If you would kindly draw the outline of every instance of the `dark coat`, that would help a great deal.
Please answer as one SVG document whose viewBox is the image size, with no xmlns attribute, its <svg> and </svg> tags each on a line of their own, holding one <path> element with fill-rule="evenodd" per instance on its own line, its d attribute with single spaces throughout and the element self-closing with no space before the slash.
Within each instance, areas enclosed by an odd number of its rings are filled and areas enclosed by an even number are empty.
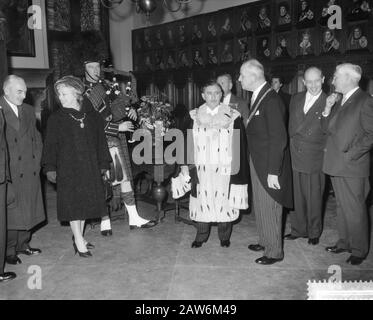
<svg viewBox="0 0 373 320">
<path fill-rule="evenodd" d="M 298 172 L 309 173 L 321 173 L 323 161 L 325 144 L 327 136 L 321 125 L 321 115 L 325 107 L 326 101 L 326 95 L 323 91 L 318 99 L 306 114 L 304 114 L 304 107 L 306 96 L 306 92 L 294 94 L 291 100 L 289 111 L 290 111 L 289 126 L 290 148 L 292 164 L 292 168 Z"/>
<path fill-rule="evenodd" d="M 293 204 L 292 179 L 292 172 L 291 167 L 285 116 L 285 107 L 283 102 L 276 92 L 272 89 L 263 100 L 258 110 L 259 114 L 254 116 L 246 129 L 248 145 L 248 150 L 253 162 L 256 171 L 263 187 L 274 200 L 285 207 L 292 208 Z M 280 190 L 269 189 L 267 179 L 269 174 L 279 176 Z M 252 111 L 260 99 L 270 87 L 267 83 L 259 94 L 251 109 Z"/>
<path fill-rule="evenodd" d="M 0 104 L 0 184 L 7 183 L 5 182 L 10 181 L 9 164 L 9 158 L 5 136 L 5 121 L 2 108 Z"/>
<path fill-rule="evenodd" d="M 249 115 L 249 110 L 248 101 L 245 100 L 233 94 L 231 94 L 230 104 L 238 104 L 238 108 L 237 111 L 239 111 L 243 119 L 243 123 L 246 123 L 247 120 Z"/>
<path fill-rule="evenodd" d="M 329 134 L 326 145 L 324 160 L 323 171 L 331 176 L 344 177 L 352 177 L 361 178 L 369 176 L 370 157 L 370 153 L 373 143 L 373 98 L 359 88 L 341 107 L 341 101 L 333 108 L 333 112 L 326 118 L 322 117 L 323 124 L 327 129 Z"/>
<path fill-rule="evenodd" d="M 40 163 L 42 148 L 42 144 L 40 135 L 36 127 L 36 119 L 33 107 L 23 103 L 19 108 L 19 116 L 18 119 L 14 112 L 3 97 L 0 97 L 0 104 L 3 108 L 6 124 L 6 137 L 8 145 L 9 155 L 11 181 L 8 185 L 8 204 L 7 208 L 8 226 L 8 230 L 29 230 L 45 220 L 45 215 L 41 189 L 40 174 Z"/>
<path fill-rule="evenodd" d="M 107 215 L 104 192 L 101 174 L 101 169 L 109 169 L 111 160 L 104 131 L 103 121 L 100 115 L 95 111 L 88 111 L 85 113 L 84 128 L 80 128 L 80 123 L 72 118 L 71 115 L 78 119 L 84 118 L 84 112 L 71 109 L 61 108 L 50 116 L 48 122 L 42 161 L 44 173 L 55 171 L 57 174 L 57 213 L 59 221 L 67 221 L 82 220 L 101 217 Z"/>
</svg>

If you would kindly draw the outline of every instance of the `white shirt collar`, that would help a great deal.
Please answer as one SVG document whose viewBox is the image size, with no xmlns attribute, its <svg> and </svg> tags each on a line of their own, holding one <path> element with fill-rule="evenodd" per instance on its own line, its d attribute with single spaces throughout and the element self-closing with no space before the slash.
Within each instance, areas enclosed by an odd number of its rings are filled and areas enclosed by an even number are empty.
<svg viewBox="0 0 373 320">
<path fill-rule="evenodd" d="M 217 114 L 219 110 L 220 106 L 220 103 L 215 109 L 211 109 L 206 105 L 207 108 L 206 109 L 207 114 L 209 114 L 213 116 Z"/>
<path fill-rule="evenodd" d="M 264 87 L 267 83 L 266 80 L 264 83 L 253 92 L 252 98 L 252 102 L 254 102 L 258 96 L 260 92 Z"/>
<path fill-rule="evenodd" d="M 229 94 L 225 96 L 223 102 L 225 105 L 229 105 L 231 99 L 231 95 L 232 95 L 230 92 Z"/>
<path fill-rule="evenodd" d="M 314 102 L 315 101 L 321 96 L 322 92 L 322 89 L 319 94 L 316 96 L 313 95 L 307 91 L 306 96 L 306 101 L 309 100 L 311 101 L 312 98 Z"/>
<path fill-rule="evenodd" d="M 4 98 L 11 108 L 18 118 L 18 108 L 15 104 L 11 103 L 4 95 Z"/>
<path fill-rule="evenodd" d="M 345 94 L 343 98 L 345 102 L 360 88 L 358 87 L 355 88 L 351 90 L 347 93 Z"/>
<path fill-rule="evenodd" d="M 306 96 L 304 108 L 304 113 L 307 114 L 308 112 L 319 98 L 321 96 L 322 92 L 322 91 L 316 96 L 313 95 L 307 91 Z"/>
</svg>

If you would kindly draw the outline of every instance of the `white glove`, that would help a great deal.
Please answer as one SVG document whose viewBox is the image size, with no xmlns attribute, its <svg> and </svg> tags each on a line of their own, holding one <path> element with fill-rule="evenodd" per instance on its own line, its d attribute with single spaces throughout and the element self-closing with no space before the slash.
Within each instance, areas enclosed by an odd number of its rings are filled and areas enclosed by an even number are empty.
<svg viewBox="0 0 373 320">
<path fill-rule="evenodd" d="M 177 176 L 179 177 L 173 178 L 171 179 L 172 189 L 172 195 L 174 199 L 178 199 L 182 197 L 191 190 L 191 181 L 190 183 L 191 177 L 187 175 L 181 173 Z"/>
</svg>

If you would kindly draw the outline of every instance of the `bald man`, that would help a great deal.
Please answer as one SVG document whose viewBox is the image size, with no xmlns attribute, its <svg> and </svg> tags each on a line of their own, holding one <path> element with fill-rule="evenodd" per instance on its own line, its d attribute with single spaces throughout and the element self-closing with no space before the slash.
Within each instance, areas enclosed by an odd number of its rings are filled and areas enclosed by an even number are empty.
<svg viewBox="0 0 373 320">
<path fill-rule="evenodd" d="M 42 198 L 40 178 L 40 163 L 42 148 L 41 138 L 36 126 L 36 120 L 33 107 L 23 103 L 27 89 L 24 79 L 11 74 L 5 79 L 3 87 L 4 92 L 4 96 L 0 98 L 0 104 L 4 112 L 4 116 L 6 123 L 6 136 L 8 145 L 11 183 L 8 184 L 7 197 L 7 226 L 8 232 L 6 260 L 7 264 L 21 264 L 18 254 L 31 255 L 36 255 L 42 252 L 40 249 L 30 248 L 31 230 L 36 226 L 45 220 L 45 216 Z"/>
<path fill-rule="evenodd" d="M 339 239 L 336 245 L 326 248 L 327 251 L 336 254 L 347 252 L 352 252 L 347 262 L 353 265 L 358 265 L 362 263 L 368 254 L 369 246 L 369 220 L 365 201 L 369 192 L 370 151 L 373 145 L 373 98 L 359 88 L 359 82 L 362 76 L 362 70 L 360 66 L 346 63 L 338 66 L 334 75 L 333 83 L 336 92 L 342 94 L 343 98 L 338 100 L 337 94 L 333 94 L 327 98 L 326 104 L 323 114 L 322 121 L 328 131 L 328 135 L 324 158 L 323 171 L 330 175 L 337 202 L 337 222 Z"/>
<path fill-rule="evenodd" d="M 294 211 L 290 213 L 291 229 L 291 233 L 285 236 L 285 240 L 294 240 L 301 237 L 310 239 L 307 242 L 312 245 L 318 245 L 322 230 L 322 203 L 325 184 L 325 176 L 322 170 L 324 151 L 326 140 L 326 134 L 321 125 L 320 121 L 326 102 L 326 94 L 321 90 L 325 79 L 321 70 L 315 67 L 311 67 L 305 71 L 303 82 L 307 90 L 303 92 L 293 95 L 290 102 L 289 113 L 289 128 L 290 146 L 293 175 L 294 205 Z"/>
<path fill-rule="evenodd" d="M 284 103 L 280 97 L 265 80 L 263 65 L 254 59 L 246 62 L 241 67 L 239 80 L 244 90 L 253 92 L 249 117 L 246 123 L 246 129 L 248 144 L 254 208 L 259 238 L 259 243 L 249 245 L 249 250 L 258 252 L 264 250 L 264 255 L 256 260 L 256 264 L 269 265 L 282 261 L 284 256 L 282 241 L 282 213 L 283 207 L 293 207 L 291 170 L 286 123 L 286 113 Z"/>
</svg>

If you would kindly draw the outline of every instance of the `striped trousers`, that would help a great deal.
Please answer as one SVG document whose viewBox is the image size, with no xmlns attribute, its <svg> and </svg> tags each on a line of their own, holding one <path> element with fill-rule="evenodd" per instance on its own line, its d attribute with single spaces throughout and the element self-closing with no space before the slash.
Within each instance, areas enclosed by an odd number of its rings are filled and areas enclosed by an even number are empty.
<svg viewBox="0 0 373 320">
<path fill-rule="evenodd" d="M 274 200 L 272 198 L 263 187 L 256 172 L 251 157 L 250 160 L 250 168 L 252 184 L 253 198 L 253 203 L 257 228 L 259 235 L 259 244 L 265 248 L 264 255 L 269 258 L 282 259 L 284 255 L 283 250 L 282 227 L 282 221 L 283 209 L 281 205 Z"/>
</svg>

